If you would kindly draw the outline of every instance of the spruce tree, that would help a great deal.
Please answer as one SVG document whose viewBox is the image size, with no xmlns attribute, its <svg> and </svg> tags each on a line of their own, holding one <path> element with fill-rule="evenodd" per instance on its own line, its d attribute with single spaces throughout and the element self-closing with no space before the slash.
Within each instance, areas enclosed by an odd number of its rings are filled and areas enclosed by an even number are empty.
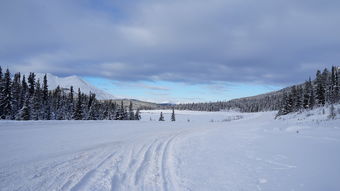
<svg viewBox="0 0 340 191">
<path fill-rule="evenodd" d="M 16 119 L 17 115 L 21 108 L 21 103 L 20 105 L 21 99 L 21 84 L 20 73 L 16 73 L 14 76 L 14 78 L 12 84 L 12 98 L 13 96 L 12 103 L 12 119 Z"/>
<path fill-rule="evenodd" d="M 176 121 L 175 116 L 174 106 L 172 109 L 171 121 Z"/>
<path fill-rule="evenodd" d="M 164 118 L 162 111 L 160 114 L 159 121 L 165 121 Z"/>
<path fill-rule="evenodd" d="M 324 85 L 323 78 L 320 71 L 318 69 L 316 76 L 315 84 L 316 88 L 316 98 L 317 104 L 321 106 L 325 105 L 325 89 Z"/>
<path fill-rule="evenodd" d="M 73 86 L 71 86 L 70 89 L 70 91 L 67 98 L 66 103 L 67 112 L 66 113 L 67 117 L 66 115 L 66 119 L 72 119 L 72 116 L 74 112 L 74 93 Z"/>
<path fill-rule="evenodd" d="M 42 100 L 43 98 L 43 103 L 45 106 L 48 102 L 48 85 L 47 76 L 45 73 L 43 80 L 43 86 L 42 90 L 43 94 L 42 92 L 43 95 Z"/>
<path fill-rule="evenodd" d="M 3 75 L 1 65 L 0 68 L 0 120 L 3 113 L 4 108 L 2 107 L 1 106 L 1 105 L 4 101 L 5 97 L 4 95 L 4 91 L 2 90 L 4 90 Z"/>
<path fill-rule="evenodd" d="M 337 67 L 333 66 L 332 69 L 330 83 L 330 90 L 331 88 L 330 97 L 330 102 L 332 103 L 336 103 L 338 100 L 339 88 L 338 79 L 339 75 L 338 77 L 338 72 Z"/>
<path fill-rule="evenodd" d="M 139 107 L 136 111 L 134 119 L 136 120 L 140 120 L 141 118 L 140 111 Z"/>
<path fill-rule="evenodd" d="M 134 114 L 132 101 L 130 101 L 129 108 L 129 120 L 135 120 L 135 115 Z"/>
<path fill-rule="evenodd" d="M 0 108 L 2 108 L 2 112 L 1 119 L 11 119 L 12 109 L 12 93 L 11 88 L 12 84 L 11 80 L 10 73 L 9 69 L 7 69 L 4 76 L 2 81 L 3 87 L 1 99 Z"/>
<path fill-rule="evenodd" d="M 36 88 L 34 92 L 34 94 L 32 98 L 32 102 L 31 111 L 32 109 L 31 116 L 32 114 L 31 118 L 34 120 L 38 120 L 41 119 L 42 110 L 42 106 L 41 91 L 40 83 L 39 78 L 36 84 Z"/>
<path fill-rule="evenodd" d="M 303 108 L 305 109 L 309 109 L 310 107 L 310 100 L 312 88 L 313 88 L 311 83 L 311 79 L 309 79 L 309 80 L 305 82 L 304 87 L 304 89 L 303 94 L 304 92 L 303 99 Z"/>
<path fill-rule="evenodd" d="M 73 117 L 73 119 L 77 120 L 81 120 L 83 119 L 83 115 L 82 100 L 82 95 L 79 87 L 78 92 L 78 96 L 76 106 Z"/>
<path fill-rule="evenodd" d="M 29 97 L 32 97 L 34 95 L 35 87 L 35 74 L 31 72 L 29 75 L 28 80 L 28 85 L 29 87 L 28 86 Z"/>
<path fill-rule="evenodd" d="M 296 94 L 297 92 L 295 99 L 296 100 L 295 103 L 295 110 L 298 111 L 303 108 L 303 88 L 301 86 L 297 86 L 297 87 L 296 91 L 297 90 Z"/>
<path fill-rule="evenodd" d="M 21 85 L 20 100 L 20 108 L 22 108 L 25 102 L 28 89 L 28 85 L 27 84 L 25 75 L 24 74 L 22 80 Z"/>
</svg>

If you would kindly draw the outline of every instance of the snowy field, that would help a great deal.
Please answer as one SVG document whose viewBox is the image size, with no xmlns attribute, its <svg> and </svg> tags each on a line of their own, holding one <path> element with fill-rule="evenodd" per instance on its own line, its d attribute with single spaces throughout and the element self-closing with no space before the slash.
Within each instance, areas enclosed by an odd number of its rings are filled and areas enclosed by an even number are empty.
<svg viewBox="0 0 340 191">
<path fill-rule="evenodd" d="M 268 112 L 247 114 L 234 112 L 200 112 L 176 111 L 177 122 L 169 122 L 171 111 L 165 111 L 165 122 L 158 121 L 160 111 L 143 111 L 141 121 L 34 121 L 28 122 L 0 121 L 0 191 L 19 191 L 85 190 L 166 191 L 184 190 L 197 191 L 203 190 L 250 191 L 262 190 L 275 191 L 303 190 L 308 191 L 340 191 L 340 119 L 327 121 L 325 117 L 317 117 L 313 114 L 296 116 L 292 115 L 274 121 L 275 112 Z"/>
</svg>

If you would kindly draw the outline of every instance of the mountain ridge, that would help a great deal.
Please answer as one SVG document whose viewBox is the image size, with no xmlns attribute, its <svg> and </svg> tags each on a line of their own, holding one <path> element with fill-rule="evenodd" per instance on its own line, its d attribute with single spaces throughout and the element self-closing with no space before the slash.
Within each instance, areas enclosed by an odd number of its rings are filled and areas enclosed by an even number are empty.
<svg viewBox="0 0 340 191">
<path fill-rule="evenodd" d="M 86 94 L 93 93 L 95 93 L 98 100 L 103 100 L 118 99 L 113 95 L 92 85 L 84 80 L 80 77 L 75 75 L 63 77 L 59 77 L 50 73 L 46 73 L 47 77 L 48 86 L 49 90 L 53 90 L 53 89 L 57 88 L 58 85 L 63 88 L 70 88 L 72 85 L 75 91 L 77 91 L 79 87 L 81 91 Z M 41 73 L 34 73 L 36 74 L 36 78 L 40 80 L 42 83 L 45 74 Z"/>
</svg>

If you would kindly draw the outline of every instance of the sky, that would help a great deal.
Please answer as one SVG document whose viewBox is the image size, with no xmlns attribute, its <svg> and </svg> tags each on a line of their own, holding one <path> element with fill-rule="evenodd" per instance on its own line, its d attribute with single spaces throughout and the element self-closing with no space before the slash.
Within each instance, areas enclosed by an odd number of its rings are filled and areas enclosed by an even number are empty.
<svg viewBox="0 0 340 191">
<path fill-rule="evenodd" d="M 314 76 L 317 69 L 339 65 L 340 59 L 340 1 L 336 0 L 214 0 L 60 0 L 31 0 L 27 1 L 17 0 L 0 0 L 0 65 L 16 72 L 48 72 L 59 76 L 78 75 L 90 83 L 115 94 L 139 99 L 177 102 L 226 100 L 234 98 L 254 95 L 279 89 L 286 86 L 302 82 L 310 76 Z"/>
</svg>

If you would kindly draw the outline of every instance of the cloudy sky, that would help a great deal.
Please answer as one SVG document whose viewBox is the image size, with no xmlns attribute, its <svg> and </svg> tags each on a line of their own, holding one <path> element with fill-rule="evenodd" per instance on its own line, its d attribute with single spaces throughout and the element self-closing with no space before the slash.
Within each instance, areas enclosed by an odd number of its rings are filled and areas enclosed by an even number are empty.
<svg viewBox="0 0 340 191">
<path fill-rule="evenodd" d="M 190 101 L 225 100 L 275 90 L 296 83 L 302 82 L 310 76 L 314 76 L 315 70 L 340 64 L 340 0 L 334 0 L 175 0 L 27 0 L 0 0 L 0 66 L 9 67 L 12 71 L 29 72 L 49 72 L 60 76 L 75 75 L 81 76 L 91 83 L 118 95 L 157 101 Z"/>
</svg>

